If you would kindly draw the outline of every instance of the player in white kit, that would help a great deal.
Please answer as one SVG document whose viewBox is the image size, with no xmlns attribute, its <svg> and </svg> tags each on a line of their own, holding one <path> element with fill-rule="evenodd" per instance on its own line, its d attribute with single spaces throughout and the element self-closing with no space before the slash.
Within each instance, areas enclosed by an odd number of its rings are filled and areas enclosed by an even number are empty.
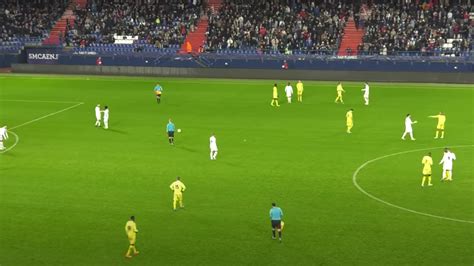
<svg viewBox="0 0 474 266">
<path fill-rule="evenodd" d="M 100 127 L 101 125 L 101 115 L 100 104 L 97 104 L 97 106 L 95 108 L 96 123 L 95 124 L 96 127 Z"/>
<path fill-rule="evenodd" d="M 405 140 L 405 137 L 408 133 L 410 136 L 411 140 L 415 140 L 415 138 L 413 136 L 413 131 L 412 124 L 414 124 L 418 122 L 416 121 L 412 121 L 411 119 L 411 115 L 409 114 L 408 113 L 405 119 L 405 131 L 402 136 L 402 140 Z"/>
<path fill-rule="evenodd" d="M 365 84 L 364 89 L 361 90 L 364 92 L 363 96 L 365 101 L 365 105 L 369 105 L 369 85 L 366 81 Z"/>
<path fill-rule="evenodd" d="M 288 103 L 291 103 L 293 92 L 293 89 L 289 81 L 286 87 L 285 86 L 285 91 L 288 101 Z"/>
<path fill-rule="evenodd" d="M 109 111 L 108 106 L 105 106 L 103 111 L 102 111 L 104 114 L 103 118 L 104 122 L 104 129 L 108 129 L 109 113 Z"/>
<path fill-rule="evenodd" d="M 8 137 L 7 126 L 4 126 L 0 128 L 0 150 L 4 150 L 6 149 L 3 143 L 4 140 L 8 139 Z"/>
<path fill-rule="evenodd" d="M 210 159 L 212 160 L 216 160 L 217 152 L 218 154 L 218 149 L 215 135 L 213 134 L 212 134 L 209 140 L 210 142 Z"/>
<path fill-rule="evenodd" d="M 448 148 L 445 148 L 444 154 L 442 159 L 439 164 L 443 164 L 443 166 L 442 181 L 446 180 L 447 181 L 452 181 L 452 175 L 453 161 L 457 159 L 456 158 L 455 154 L 451 152 Z"/>
</svg>

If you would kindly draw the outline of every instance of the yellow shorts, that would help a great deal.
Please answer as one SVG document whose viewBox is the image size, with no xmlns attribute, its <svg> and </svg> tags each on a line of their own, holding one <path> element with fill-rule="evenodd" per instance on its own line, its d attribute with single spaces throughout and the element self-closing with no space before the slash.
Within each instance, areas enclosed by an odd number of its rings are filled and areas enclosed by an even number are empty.
<svg viewBox="0 0 474 266">
<path fill-rule="evenodd" d="M 337 95 L 338 97 L 342 97 L 342 93 L 340 92 L 338 92 Z"/>
<path fill-rule="evenodd" d="M 128 237 L 130 244 L 130 245 L 134 245 L 136 242 L 136 235 L 129 235 Z"/>
<path fill-rule="evenodd" d="M 182 201 L 183 197 L 183 195 L 181 194 L 174 194 L 173 199 L 175 201 Z"/>
<path fill-rule="evenodd" d="M 349 127 L 352 127 L 353 126 L 353 122 L 352 121 L 348 121 L 347 123 L 346 121 L 346 125 Z"/>
<path fill-rule="evenodd" d="M 432 175 L 432 173 L 431 169 L 423 169 L 423 175 Z"/>
<path fill-rule="evenodd" d="M 438 124 L 437 129 L 442 130 L 444 130 L 445 127 L 444 124 Z"/>
</svg>

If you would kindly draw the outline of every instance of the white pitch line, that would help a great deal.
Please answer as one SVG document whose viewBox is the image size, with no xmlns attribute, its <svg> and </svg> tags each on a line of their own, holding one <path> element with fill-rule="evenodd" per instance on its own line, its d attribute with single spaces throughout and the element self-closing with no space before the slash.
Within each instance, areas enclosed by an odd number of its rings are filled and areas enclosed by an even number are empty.
<svg viewBox="0 0 474 266">
<path fill-rule="evenodd" d="M 388 157 L 415 152 L 424 151 L 428 150 L 441 149 L 445 147 L 436 147 L 434 148 L 427 148 L 398 152 L 391 154 L 381 156 L 371 160 L 367 161 L 357 168 L 353 174 L 352 179 L 354 186 L 361 192 L 367 196 L 386 205 L 405 211 L 424 216 L 458 222 L 474 224 L 474 221 L 447 217 L 421 212 L 407 208 L 385 201 L 369 193 L 362 188 L 357 182 L 357 176 L 361 170 L 369 164 Z M 470 147 L 474 147 L 474 145 L 465 145 L 449 146 L 455 148 Z"/>
<path fill-rule="evenodd" d="M 11 131 L 8 131 L 8 133 L 15 136 L 15 141 L 13 145 L 4 150 L 0 151 L 0 154 L 4 153 L 12 149 L 18 144 L 19 140 L 19 136 L 15 133 Z"/>
<path fill-rule="evenodd" d="M 49 117 L 63 112 L 74 108 L 79 106 L 85 103 L 81 102 L 74 105 L 60 110 L 46 115 L 40 117 L 24 123 L 13 127 L 12 126 L 11 130 L 27 125 L 32 123 L 43 119 Z"/>
</svg>

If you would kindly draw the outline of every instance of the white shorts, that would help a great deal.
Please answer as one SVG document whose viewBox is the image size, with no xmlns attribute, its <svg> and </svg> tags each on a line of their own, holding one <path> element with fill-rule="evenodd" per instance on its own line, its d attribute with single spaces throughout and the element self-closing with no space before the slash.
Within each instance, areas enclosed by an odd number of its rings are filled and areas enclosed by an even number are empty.
<svg viewBox="0 0 474 266">
<path fill-rule="evenodd" d="M 217 146 L 210 146 L 210 150 L 213 151 L 218 151 L 218 150 Z"/>
<path fill-rule="evenodd" d="M 96 120 L 99 120 L 100 122 L 101 118 L 100 116 L 96 116 Z"/>
</svg>

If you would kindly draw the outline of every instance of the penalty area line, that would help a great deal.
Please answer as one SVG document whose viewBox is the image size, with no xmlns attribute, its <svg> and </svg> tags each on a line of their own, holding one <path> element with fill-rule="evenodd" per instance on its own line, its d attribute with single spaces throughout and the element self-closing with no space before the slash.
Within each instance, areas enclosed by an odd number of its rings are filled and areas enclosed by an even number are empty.
<svg viewBox="0 0 474 266">
<path fill-rule="evenodd" d="M 353 174 L 352 179 L 354 186 L 362 193 L 372 199 L 391 207 L 396 208 L 401 210 L 419 215 L 440 219 L 458 222 L 474 224 L 474 221 L 470 220 L 466 220 L 436 215 L 418 211 L 400 206 L 386 201 L 375 196 L 371 194 L 365 190 L 358 184 L 357 179 L 359 173 L 363 168 L 372 163 L 380 160 L 386 158 L 398 155 L 429 150 L 441 149 L 445 147 L 435 147 L 433 148 L 427 148 L 411 150 L 399 152 L 381 156 L 367 161 L 358 167 Z M 471 145 L 463 145 L 449 146 L 455 148 L 470 147 L 474 147 L 472 143 Z"/>
<path fill-rule="evenodd" d="M 84 104 L 85 103 L 81 102 L 74 105 L 49 114 L 42 116 L 32 120 L 16 126 L 12 127 L 11 130 L 19 128 L 37 121 L 50 117 L 55 115 L 66 111 L 77 107 Z"/>
</svg>

